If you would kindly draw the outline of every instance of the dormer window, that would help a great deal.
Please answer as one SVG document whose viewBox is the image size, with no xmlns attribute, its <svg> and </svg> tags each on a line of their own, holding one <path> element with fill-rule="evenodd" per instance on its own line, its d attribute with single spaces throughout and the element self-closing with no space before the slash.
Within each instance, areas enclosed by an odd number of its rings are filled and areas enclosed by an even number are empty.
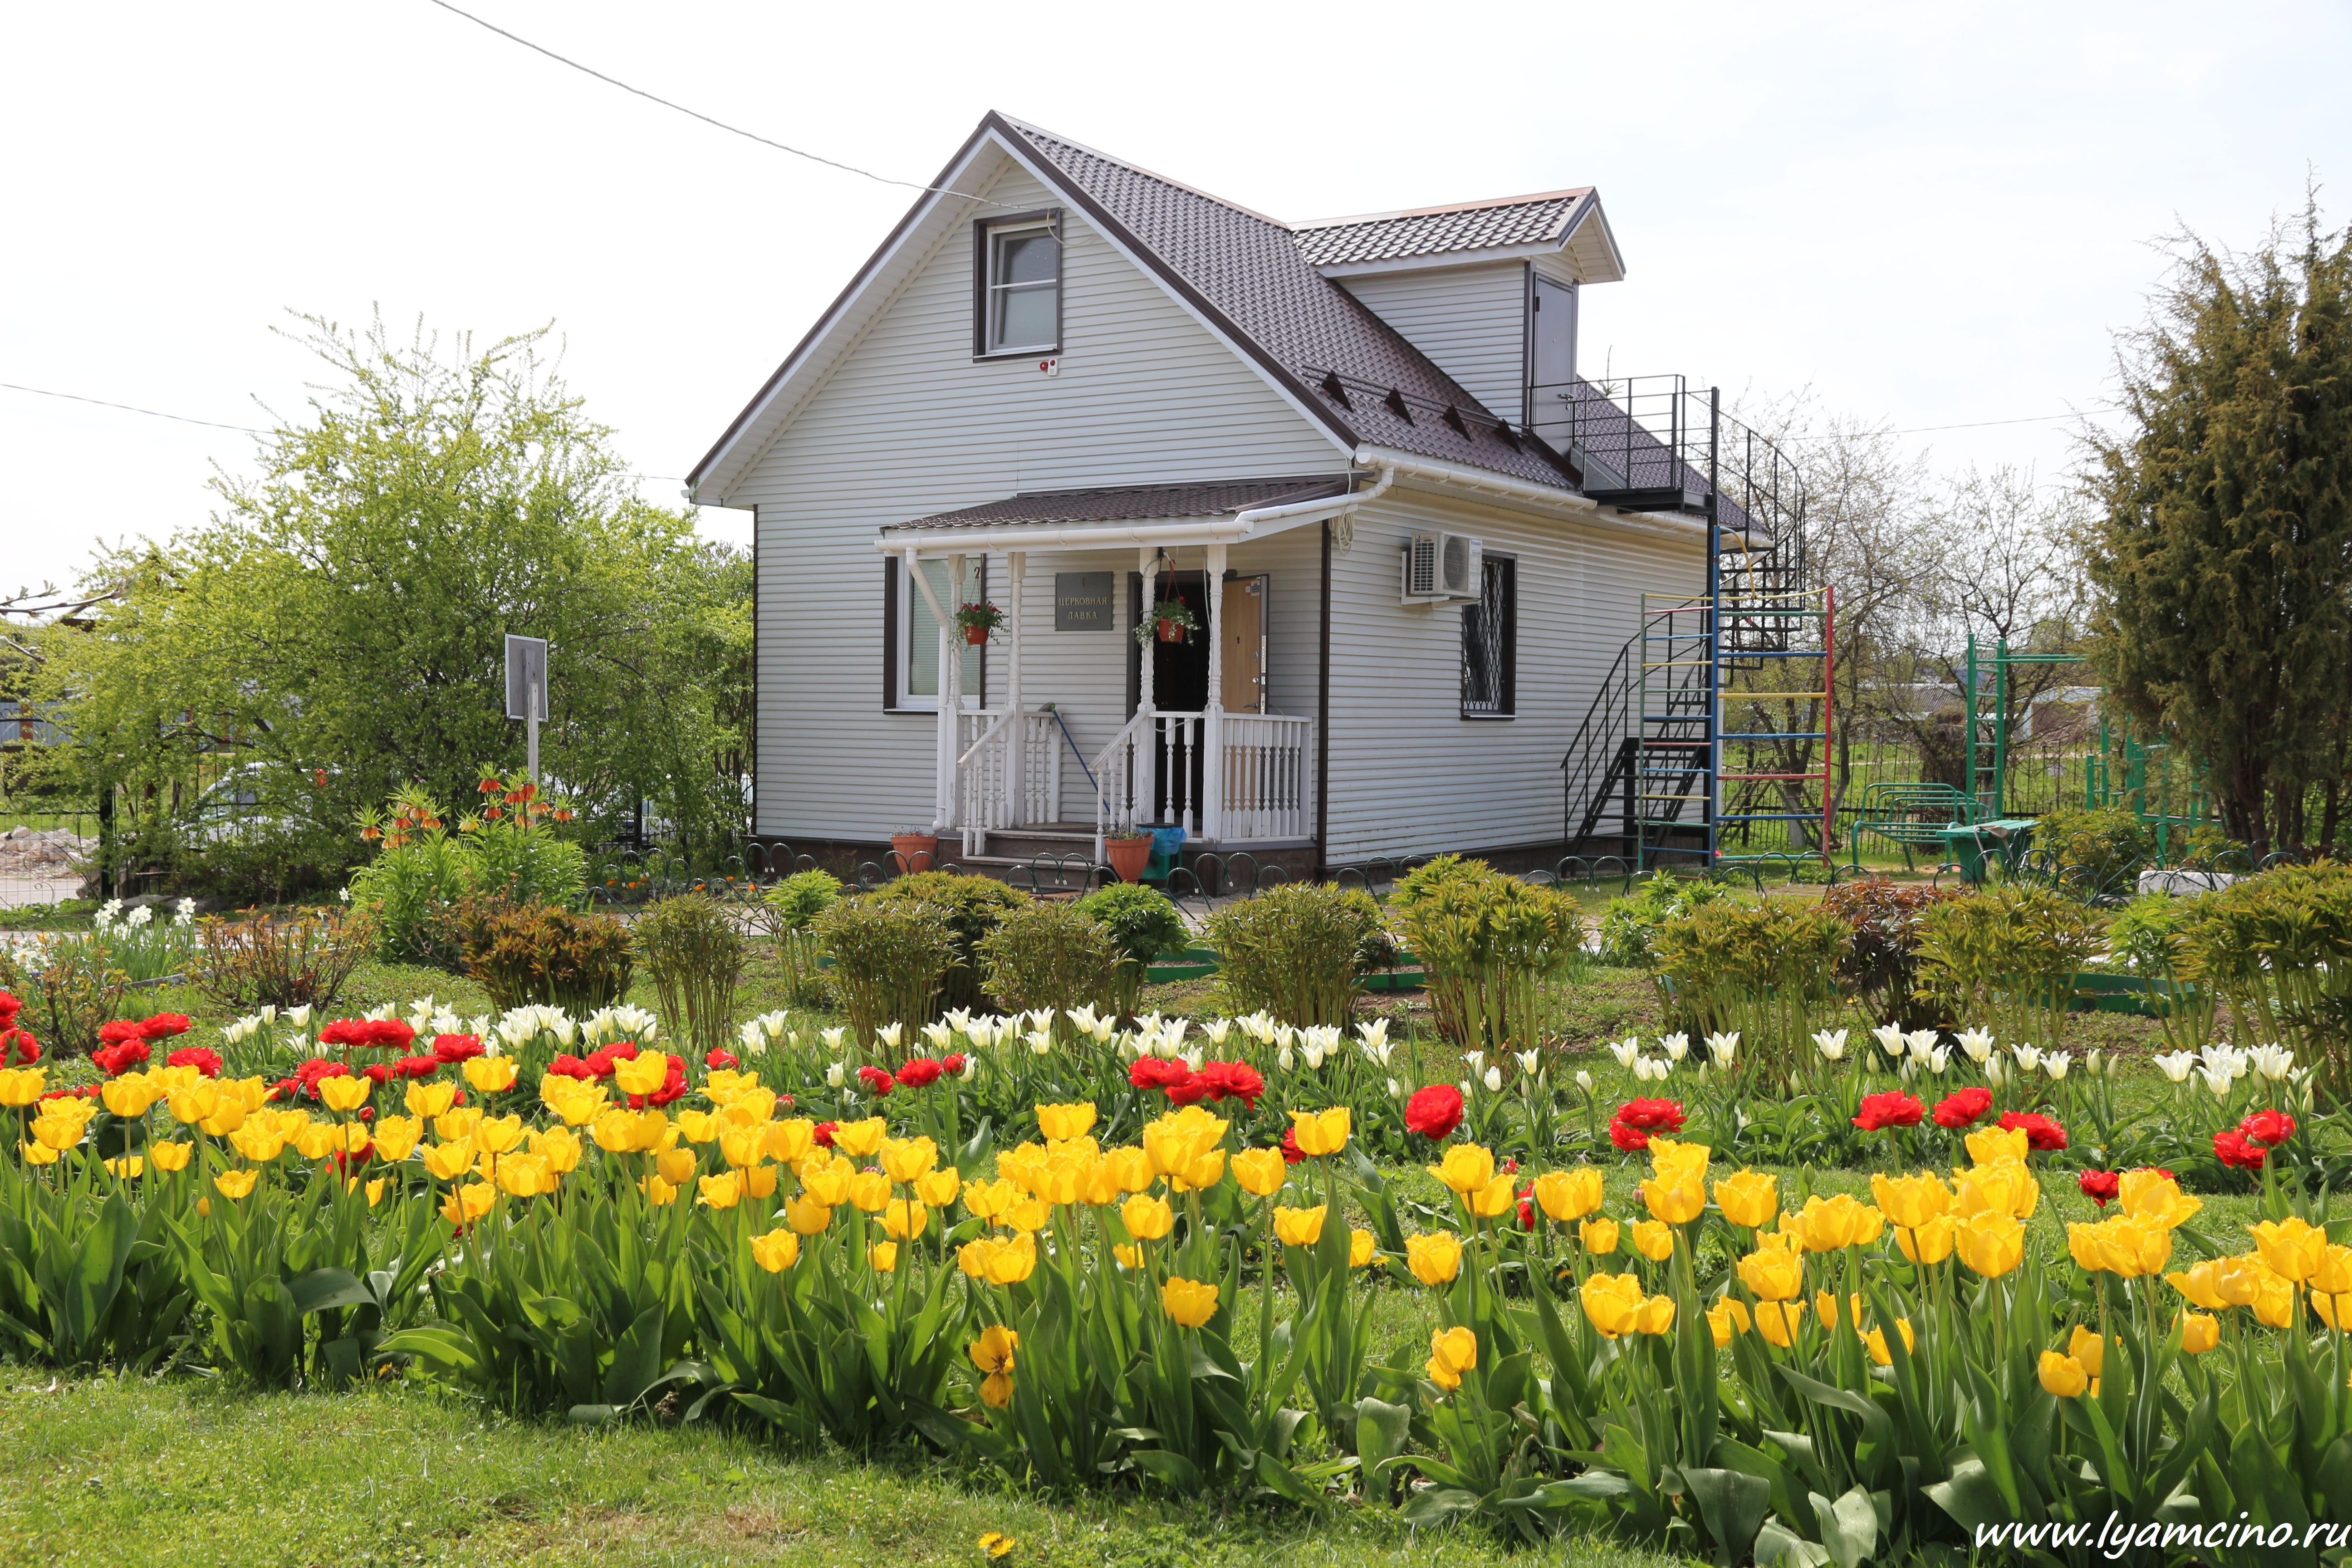
<svg viewBox="0 0 2352 1568">
<path fill-rule="evenodd" d="M 1038 212 L 982 223 L 977 230 L 976 353 L 984 356 L 1057 353 L 1060 346 L 1061 248 L 1058 213 Z"/>
</svg>

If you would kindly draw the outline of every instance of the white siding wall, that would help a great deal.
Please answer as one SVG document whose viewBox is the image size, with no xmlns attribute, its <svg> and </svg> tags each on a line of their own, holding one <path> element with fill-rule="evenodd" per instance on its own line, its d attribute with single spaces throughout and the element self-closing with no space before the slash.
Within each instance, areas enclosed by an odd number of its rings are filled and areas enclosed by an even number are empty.
<svg viewBox="0 0 2352 1568">
<path fill-rule="evenodd" d="M 1506 261 L 1489 266 L 1414 273 L 1364 275 L 1342 279 L 1342 285 L 1457 381 L 1491 413 L 1516 425 L 1521 421 L 1527 286 L 1524 264 Z"/>
<path fill-rule="evenodd" d="M 880 526 L 1025 491 L 1088 486 L 1343 472 L 1347 460 L 1336 445 L 1072 212 L 1066 218 L 1063 355 L 1058 377 L 1042 376 L 1032 361 L 972 363 L 971 227 L 952 229 L 798 416 L 730 490 L 730 504 L 757 506 L 760 560 L 759 831 L 768 835 L 867 838 L 931 818 L 934 721 L 881 710 L 884 565 L 873 544 Z M 1029 565 L 1027 701 L 1059 701 L 1089 754 L 1125 720 L 1125 645 L 1113 635 L 1051 632 L 1053 572 L 1110 569 L 1132 570 L 1133 551 L 1033 556 Z M 1046 191 L 1010 164 L 986 195 L 1018 208 L 1055 205 Z M 1276 700 L 1313 702 L 1311 666 L 1304 696 L 1285 698 L 1296 679 L 1277 676 Z M 990 649 L 990 695 L 1002 693 L 1003 651 Z M 992 595 L 1008 581 L 1001 558 L 989 567 Z M 1277 582 L 1277 617 L 1299 595 Z M 1066 810 L 1091 804 L 1066 792 Z M 1084 786 L 1072 766 L 1065 792 Z"/>
<path fill-rule="evenodd" d="M 1399 490 L 1357 517 L 1352 550 L 1334 555 L 1328 861 L 1556 842 L 1564 833 L 1561 757 L 1622 643 L 1635 633 L 1641 593 L 1700 593 L 1705 571 L 1701 541 L 1639 536 L 1588 523 L 1540 520 Z M 1516 718 L 1471 720 L 1459 717 L 1461 607 L 1400 605 L 1400 551 L 1408 533 L 1421 527 L 1466 532 L 1517 560 Z"/>
</svg>

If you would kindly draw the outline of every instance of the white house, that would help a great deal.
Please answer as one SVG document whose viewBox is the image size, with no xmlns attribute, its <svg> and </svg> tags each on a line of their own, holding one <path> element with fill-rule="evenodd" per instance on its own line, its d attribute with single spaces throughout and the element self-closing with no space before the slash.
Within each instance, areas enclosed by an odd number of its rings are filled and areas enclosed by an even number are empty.
<svg viewBox="0 0 2352 1568">
<path fill-rule="evenodd" d="M 1689 504 L 1695 476 L 1575 373 L 1579 294 L 1623 272 L 1598 195 L 1588 188 L 1311 223 L 1280 222 L 992 112 L 692 471 L 691 499 L 757 512 L 758 836 L 875 854 L 893 830 L 937 826 L 967 865 L 1007 868 L 1040 849 L 1093 849 L 1108 826 L 1181 824 L 1195 846 L 1310 868 L 1446 849 L 1537 857 L 1563 840 L 1562 755 L 1652 594 L 1695 597 L 1708 588 L 1707 508 Z M 1202 629 L 1181 643 L 1132 635 L 1162 601 L 1182 602 Z M 972 647 L 949 623 L 961 605 L 985 601 L 1004 612 L 992 640 Z M 1593 431 L 1623 431 L 1614 460 Z"/>
</svg>

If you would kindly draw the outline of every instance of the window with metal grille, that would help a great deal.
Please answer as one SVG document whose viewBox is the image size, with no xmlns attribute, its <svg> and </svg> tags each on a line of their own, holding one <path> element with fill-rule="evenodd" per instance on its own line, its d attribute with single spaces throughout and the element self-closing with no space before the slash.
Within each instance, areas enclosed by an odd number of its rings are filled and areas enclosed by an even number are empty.
<svg viewBox="0 0 2352 1568">
<path fill-rule="evenodd" d="M 1462 648 L 1460 711 L 1464 718 L 1507 717 L 1515 713 L 1516 561 L 1488 554 L 1483 562 L 1480 598 L 1463 606 L 1461 616 Z"/>
</svg>

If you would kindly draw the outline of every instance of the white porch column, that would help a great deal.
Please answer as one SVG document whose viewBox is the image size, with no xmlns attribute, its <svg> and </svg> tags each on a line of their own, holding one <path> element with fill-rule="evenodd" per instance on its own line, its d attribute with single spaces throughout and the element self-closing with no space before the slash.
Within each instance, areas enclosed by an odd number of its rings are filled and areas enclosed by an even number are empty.
<svg viewBox="0 0 2352 1568">
<path fill-rule="evenodd" d="M 903 567 L 915 593 L 931 612 L 940 629 L 937 645 L 939 705 L 936 731 L 933 831 L 940 831 L 950 826 L 951 783 L 955 756 L 955 715 L 946 697 L 952 658 L 952 614 L 944 607 L 922 571 L 919 552 L 911 546 L 903 552 Z"/>
<path fill-rule="evenodd" d="M 1027 731 L 1022 682 L 1023 613 L 1026 552 L 1007 552 L 1009 605 L 1008 614 L 1008 666 L 1004 686 L 1004 703 L 1011 723 L 1004 776 L 1006 795 L 1006 823 L 1017 826 L 1026 823 L 1025 777 Z"/>
<path fill-rule="evenodd" d="M 1215 840 L 1223 838 L 1226 774 L 1222 695 L 1222 599 L 1228 545 L 1220 540 L 1206 546 L 1207 635 L 1209 639 L 1207 686 L 1203 723 L 1203 782 L 1201 830 L 1204 838 Z"/>
<path fill-rule="evenodd" d="M 960 821 L 962 815 L 957 763 L 961 752 L 961 676 L 963 634 L 952 619 L 961 609 L 969 559 L 961 552 L 949 556 L 947 615 L 941 619 L 941 704 L 944 720 L 941 732 L 944 739 L 944 784 L 947 813 L 944 822 L 947 826 L 970 826 Z"/>
<path fill-rule="evenodd" d="M 1159 570 L 1159 558 L 1156 547 L 1145 547 L 1139 551 L 1139 567 L 1141 581 L 1139 628 L 1142 628 L 1140 639 L 1140 673 L 1138 712 L 1148 713 L 1154 711 L 1154 651 L 1157 640 L 1153 612 L 1156 600 L 1156 576 Z"/>
<path fill-rule="evenodd" d="M 1145 719 L 1130 755 L 1129 787 L 1130 797 L 1156 805 L 1156 785 L 1160 744 L 1157 724 L 1150 718 L 1156 710 L 1154 697 L 1155 654 L 1157 639 L 1153 611 L 1157 597 L 1156 579 L 1159 569 L 1158 549 L 1147 546 L 1139 552 L 1141 580 L 1139 626 L 1141 629 L 1138 714 Z M 1139 821 L 1156 814 L 1139 808 L 1136 814 Z"/>
</svg>

